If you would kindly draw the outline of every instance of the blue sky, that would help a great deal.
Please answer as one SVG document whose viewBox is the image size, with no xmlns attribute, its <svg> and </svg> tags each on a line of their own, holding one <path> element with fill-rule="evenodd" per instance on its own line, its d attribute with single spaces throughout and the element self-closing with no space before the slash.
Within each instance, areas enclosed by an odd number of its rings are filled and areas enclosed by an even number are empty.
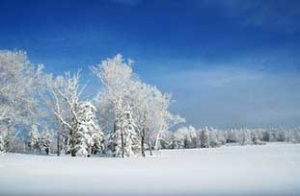
<svg viewBox="0 0 300 196">
<path fill-rule="evenodd" d="M 84 79 L 92 77 L 87 67 L 97 64 L 102 59 L 121 53 L 126 58 L 134 59 L 136 63 L 134 69 L 141 79 L 158 87 L 164 91 L 172 93 L 176 102 L 172 107 L 173 111 L 186 117 L 188 123 L 198 126 L 210 125 L 222 128 L 240 126 L 280 126 L 291 127 L 300 125 L 300 24 L 300 1 L 268 0 L 202 0 L 151 0 L 95 0 L 79 1 L 73 0 L 53 1 L 32 1 L 0 0 L 0 49 L 25 49 L 33 63 L 44 63 L 47 71 L 60 74 L 66 71 L 76 71 L 78 67 L 83 69 Z M 94 93 L 93 84 L 95 80 L 91 79 L 90 93 Z"/>
</svg>

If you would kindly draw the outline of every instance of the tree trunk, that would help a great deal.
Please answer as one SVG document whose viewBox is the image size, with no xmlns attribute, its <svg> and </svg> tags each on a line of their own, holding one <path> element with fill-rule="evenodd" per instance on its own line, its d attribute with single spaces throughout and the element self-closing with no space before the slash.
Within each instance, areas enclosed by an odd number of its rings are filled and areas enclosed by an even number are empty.
<svg viewBox="0 0 300 196">
<path fill-rule="evenodd" d="M 70 147 L 71 145 L 71 156 L 73 157 L 77 156 L 76 155 L 77 150 L 75 149 L 76 145 L 76 138 L 74 138 L 75 136 L 75 130 L 71 130 L 71 135 L 70 133 L 71 137 L 70 139 L 71 139 L 70 143 L 71 141 Z"/>
<path fill-rule="evenodd" d="M 71 151 L 71 156 L 74 157 L 76 157 L 76 151 L 74 150 Z"/>
<path fill-rule="evenodd" d="M 7 134 L 5 140 L 5 150 L 6 152 L 10 152 L 11 150 L 11 142 L 12 136 L 11 129 L 12 125 L 10 123 L 7 128 Z"/>
<path fill-rule="evenodd" d="M 61 147 L 60 144 L 61 143 L 60 140 L 61 135 L 60 126 L 58 131 L 57 135 L 58 133 L 57 138 L 57 156 L 60 156 Z"/>
<path fill-rule="evenodd" d="M 115 133 L 117 130 L 117 123 L 118 122 L 114 121 L 114 128 L 113 132 Z"/>
<path fill-rule="evenodd" d="M 121 149 L 122 157 L 124 158 L 125 153 L 125 149 L 123 148 L 125 148 L 124 139 L 123 130 L 121 130 Z"/>
<path fill-rule="evenodd" d="M 92 152 L 93 150 L 91 146 L 89 146 L 88 149 L 88 153 L 87 157 L 91 157 Z"/>
<path fill-rule="evenodd" d="M 45 148 L 45 151 L 48 156 L 49 154 L 49 148 Z"/>
<path fill-rule="evenodd" d="M 152 150 L 152 145 L 150 140 L 149 145 L 149 149 L 151 157 L 153 155 Z"/>
<path fill-rule="evenodd" d="M 143 128 L 141 136 L 141 152 L 143 157 L 145 157 L 145 147 L 144 145 L 145 141 L 144 143 L 145 136 L 145 132 L 144 128 Z"/>
<path fill-rule="evenodd" d="M 155 150 L 159 150 L 160 148 L 160 142 L 159 144 L 160 140 L 160 133 L 158 133 L 156 137 L 155 146 L 154 145 Z"/>
</svg>

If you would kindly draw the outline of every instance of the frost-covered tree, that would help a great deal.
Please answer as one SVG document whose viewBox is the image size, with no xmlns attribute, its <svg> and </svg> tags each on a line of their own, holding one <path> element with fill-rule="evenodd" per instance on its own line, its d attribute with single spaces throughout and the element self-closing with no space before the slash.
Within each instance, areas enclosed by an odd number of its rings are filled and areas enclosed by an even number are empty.
<svg viewBox="0 0 300 196">
<path fill-rule="evenodd" d="M 173 133 L 172 148 L 175 149 L 181 149 L 185 148 L 186 137 L 187 135 L 187 131 L 186 127 L 181 127 L 183 128 L 179 128 L 178 130 Z"/>
<path fill-rule="evenodd" d="M 300 143 L 300 127 L 297 128 L 292 130 L 294 131 L 291 132 L 291 136 L 289 137 L 291 137 L 290 141 L 293 143 Z"/>
<path fill-rule="evenodd" d="M 242 129 L 242 135 L 241 133 L 242 137 L 240 143 L 243 145 L 249 145 L 253 144 L 252 137 L 250 131 L 248 129 L 244 129 L 243 131 Z"/>
<path fill-rule="evenodd" d="M 82 156 L 87 157 L 91 156 L 92 152 L 95 153 L 104 149 L 103 143 L 104 139 L 103 133 L 97 123 L 96 118 L 96 108 L 89 102 L 80 102 L 80 96 L 82 92 L 83 88 L 79 89 L 79 85 L 80 73 L 76 72 L 78 73 L 72 76 L 67 72 L 64 77 L 60 76 L 53 79 L 52 77 L 48 78 L 48 83 L 51 93 L 53 100 L 54 106 L 53 111 L 56 117 L 57 121 L 59 125 L 57 135 L 57 146 L 58 150 L 62 148 L 60 146 L 63 139 L 65 140 L 66 152 L 71 154 L 73 156 Z"/>
<path fill-rule="evenodd" d="M 111 118 L 105 118 L 107 126 L 113 126 L 113 131 L 115 132 L 117 127 L 117 123 L 128 106 L 126 102 L 125 103 L 126 98 L 130 95 L 129 87 L 133 77 L 132 68 L 132 61 L 124 61 L 121 55 L 118 55 L 111 59 L 109 58 L 103 61 L 98 65 L 91 68 L 94 74 L 99 78 L 102 83 L 104 87 L 99 93 L 96 99 L 97 104 L 102 110 L 108 114 L 110 114 Z M 107 128 L 110 129 L 110 127 Z"/>
<path fill-rule="evenodd" d="M 39 116 L 39 105 L 37 97 L 38 88 L 42 73 L 43 67 L 42 65 L 35 66 L 30 63 L 25 52 L 19 51 L 0 50 L 0 110 L 6 111 L 0 115 L 0 126 L 5 128 L 1 130 L 5 136 L 4 140 L 7 147 L 6 151 L 10 151 L 12 140 L 17 137 L 21 130 L 29 130 L 32 124 L 37 123 Z M 23 126 L 23 129 L 16 130 L 15 128 Z"/>
<path fill-rule="evenodd" d="M 153 133 L 153 130 L 157 129 L 157 128 L 153 122 L 157 119 L 157 114 L 158 114 L 154 107 L 151 107 L 156 104 L 155 101 L 156 101 L 154 97 L 157 93 L 158 89 L 149 85 L 146 84 L 139 81 L 133 81 L 130 87 L 131 94 L 130 99 L 130 104 L 132 108 L 133 113 L 132 115 L 136 124 L 136 129 L 140 138 L 140 142 L 141 155 L 145 157 L 145 145 L 151 146 L 150 141 L 150 139 Z"/>
<path fill-rule="evenodd" d="M 179 124 L 185 122 L 185 119 L 181 117 L 178 115 L 173 115 L 169 110 L 170 105 L 172 101 L 170 95 L 159 92 L 158 101 L 157 105 L 153 105 L 152 107 L 155 107 L 158 113 L 158 117 L 155 122 L 159 128 L 157 130 L 155 133 L 155 144 L 154 149 L 159 150 L 161 147 L 160 143 L 163 138 L 166 131 Z"/>
<path fill-rule="evenodd" d="M 217 134 L 217 130 L 216 130 L 213 128 L 209 128 L 209 146 L 212 147 L 219 147 L 220 145 L 219 141 L 218 140 Z"/>
<path fill-rule="evenodd" d="M 217 139 L 220 145 L 224 145 L 226 142 L 226 132 L 222 130 L 218 130 L 217 133 Z"/>
<path fill-rule="evenodd" d="M 75 147 L 77 152 L 77 155 L 88 157 L 93 153 L 95 154 L 98 151 L 103 151 L 104 147 L 104 136 L 102 131 L 97 123 L 96 118 L 96 108 L 89 102 L 83 102 L 79 104 L 77 112 L 78 120 L 76 128 L 76 134 L 74 138 L 77 140 L 73 143 L 75 143 Z"/>
<path fill-rule="evenodd" d="M 195 128 L 191 126 L 187 127 L 182 127 L 178 129 L 174 132 L 174 138 L 172 142 L 172 147 L 177 149 L 184 148 L 195 148 L 199 145 L 199 141 L 197 138 L 197 136 Z"/>
<path fill-rule="evenodd" d="M 117 123 L 117 130 L 111 136 L 110 140 L 110 144 L 113 156 L 116 157 L 127 157 L 138 156 L 140 153 L 140 138 L 137 131 L 137 127 L 135 123 L 131 113 L 130 110 L 126 110 Z"/>
<path fill-rule="evenodd" d="M 35 125 L 34 124 L 28 134 L 26 141 L 27 146 L 29 150 L 29 152 L 37 152 L 41 153 L 43 149 L 43 152 L 44 150 L 46 154 L 49 154 L 50 152 L 50 148 L 52 140 L 52 133 L 47 129 L 46 129 L 41 132 L 39 131 L 37 126 Z"/>
<path fill-rule="evenodd" d="M 140 147 L 142 156 L 145 156 L 145 143 L 149 144 L 150 148 L 153 140 L 158 149 L 159 144 L 163 137 L 163 133 L 179 121 L 179 116 L 172 115 L 168 110 L 171 102 L 171 97 L 161 92 L 156 88 L 141 82 L 134 76 L 132 69 L 133 61 L 124 61 L 121 55 L 118 55 L 113 58 L 103 61 L 97 66 L 91 68 L 100 80 L 104 86 L 99 93 L 95 100 L 98 109 L 100 113 L 100 121 L 102 125 L 108 133 L 112 131 L 110 139 L 111 142 L 113 137 L 117 137 L 119 129 L 117 124 L 119 123 L 127 108 L 131 108 L 132 117 L 136 125 L 140 142 Z M 111 149 L 113 145 L 109 145 Z M 122 147 L 121 151 L 125 151 Z"/>
<path fill-rule="evenodd" d="M 27 144 L 29 148 L 29 151 L 33 151 L 39 149 L 39 139 L 40 135 L 38 131 L 38 127 L 36 125 L 32 125 L 31 129 L 28 134 L 27 140 Z"/>
<path fill-rule="evenodd" d="M 209 129 L 208 127 L 203 127 L 205 128 L 201 130 L 200 139 L 201 144 L 201 148 L 209 148 L 210 144 L 210 140 Z"/>
<path fill-rule="evenodd" d="M 264 144 L 261 140 L 262 137 L 259 131 L 257 130 L 252 130 L 251 132 L 251 136 L 253 144 L 258 145 Z M 285 141 L 285 140 L 286 139 L 282 140 Z"/>
<path fill-rule="evenodd" d="M 53 136 L 51 132 L 47 129 L 45 130 L 41 133 L 39 138 L 38 141 L 38 146 L 39 150 L 44 150 L 47 155 L 50 153 L 51 144 Z"/>
<path fill-rule="evenodd" d="M 239 133 L 237 129 L 235 129 L 227 131 L 227 135 L 226 142 L 229 143 L 239 142 Z"/>
<path fill-rule="evenodd" d="M 145 146 L 146 144 L 151 151 L 152 144 L 161 145 L 161 143 L 167 144 L 164 138 L 167 130 L 178 123 L 183 121 L 183 119 L 177 115 L 172 115 L 169 111 L 170 96 L 167 96 L 155 87 L 144 83 L 140 81 L 133 81 L 129 88 L 131 93 L 130 94 L 129 105 L 131 105 L 133 113 L 133 117 L 137 125 L 137 129 L 140 137 L 141 143 L 141 152 L 142 156 L 145 156 Z"/>
<path fill-rule="evenodd" d="M 58 152 L 61 148 L 60 146 L 63 135 L 65 140 L 66 148 L 66 152 L 71 154 L 73 156 L 77 156 L 79 148 L 78 147 L 78 141 L 81 136 L 78 132 L 79 117 L 78 116 L 78 109 L 80 102 L 80 97 L 84 88 L 80 88 L 79 84 L 80 76 L 79 70 L 76 74 L 72 75 L 70 73 L 66 73 L 65 76 L 59 76 L 55 78 L 49 77 L 48 80 L 48 85 L 53 99 L 54 105 L 53 111 L 59 124 L 59 127 L 57 135 Z M 85 145 L 85 143 L 82 144 Z M 84 153 L 81 154 L 84 155 Z"/>
<path fill-rule="evenodd" d="M 121 55 L 118 55 L 111 59 L 109 58 L 103 61 L 98 65 L 91 68 L 94 74 L 99 78 L 102 83 L 104 87 L 97 96 L 95 100 L 96 104 L 99 109 L 101 119 L 100 122 L 102 122 L 108 133 L 112 130 L 111 137 L 109 140 L 109 147 L 114 149 L 114 154 L 119 154 L 123 155 L 125 154 L 123 146 L 121 149 L 121 153 L 118 152 L 119 149 L 112 146 L 117 146 L 124 145 L 118 143 L 112 144 L 113 141 L 120 142 L 125 140 L 119 140 L 115 138 L 123 136 L 118 128 L 118 124 L 121 122 L 121 118 L 124 114 L 128 105 L 127 99 L 130 94 L 129 88 L 133 77 L 132 68 L 132 61 L 124 61 Z"/>
</svg>

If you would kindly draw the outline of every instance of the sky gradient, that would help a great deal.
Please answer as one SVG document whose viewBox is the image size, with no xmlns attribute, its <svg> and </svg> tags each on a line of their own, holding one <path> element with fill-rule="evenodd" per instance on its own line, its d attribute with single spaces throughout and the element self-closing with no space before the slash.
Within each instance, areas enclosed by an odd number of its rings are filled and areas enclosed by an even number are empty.
<svg viewBox="0 0 300 196">
<path fill-rule="evenodd" d="M 209 125 L 221 128 L 244 126 L 276 126 L 291 127 L 300 126 L 300 2 L 279 0 L 254 0 L 250 1 L 240 0 L 189 0 L 185 1 L 175 0 L 108 0 L 98 1 L 94 0 L 82 1 L 71 0 L 55 1 L 32 1 L 0 0 L 0 49 L 26 50 L 32 63 L 44 63 L 47 72 L 58 74 L 82 68 L 84 79 L 91 79 L 88 95 L 95 93 L 94 86 L 98 85 L 87 67 L 98 64 L 102 59 L 121 53 L 124 57 L 133 59 L 135 63 L 134 70 L 142 80 L 156 86 L 164 91 L 172 93 L 176 102 L 171 109 L 186 118 L 187 123 L 199 126 Z"/>
</svg>

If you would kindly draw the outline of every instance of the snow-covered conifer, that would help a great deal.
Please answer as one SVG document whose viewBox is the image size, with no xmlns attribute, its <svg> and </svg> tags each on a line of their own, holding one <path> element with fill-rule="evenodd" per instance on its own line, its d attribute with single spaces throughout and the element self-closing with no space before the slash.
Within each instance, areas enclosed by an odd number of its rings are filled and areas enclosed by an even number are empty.
<svg viewBox="0 0 300 196">
<path fill-rule="evenodd" d="M 141 147 L 140 138 L 137 132 L 137 128 L 135 123 L 132 117 L 131 111 L 130 110 L 126 110 L 117 123 L 117 130 L 111 135 L 109 147 L 110 145 L 113 156 L 118 157 L 128 157 L 137 156 L 140 152 Z"/>
<path fill-rule="evenodd" d="M 72 148 L 76 148 L 76 155 L 82 156 L 86 157 L 91 156 L 92 153 L 96 153 L 98 151 L 102 151 L 104 148 L 104 136 L 96 120 L 96 109 L 92 103 L 90 102 L 83 102 L 78 105 L 77 119 L 77 125 L 76 127 L 74 136 L 76 140 L 74 144 L 76 145 Z"/>
<path fill-rule="evenodd" d="M 217 136 L 216 130 L 212 128 L 209 128 L 209 146 L 212 147 L 216 147 L 220 146 Z"/>
<path fill-rule="evenodd" d="M 210 145 L 209 140 L 209 130 L 206 126 L 205 128 L 201 130 L 200 139 L 201 144 L 201 148 L 209 148 Z"/>
<path fill-rule="evenodd" d="M 40 135 L 38 131 L 38 127 L 36 125 L 32 125 L 31 130 L 29 132 L 27 139 L 27 144 L 29 148 L 29 151 L 33 151 L 39 149 L 39 139 Z"/>
<path fill-rule="evenodd" d="M 44 150 L 46 153 L 47 154 L 51 153 L 50 152 L 50 146 L 52 141 L 52 137 L 53 137 L 51 133 L 47 128 L 46 130 L 45 130 L 41 133 L 38 141 L 38 145 L 40 150 Z"/>
<path fill-rule="evenodd" d="M 253 143 L 250 131 L 247 129 L 243 129 L 241 134 L 242 136 L 240 143 L 243 145 L 249 145 L 253 144 Z"/>
<path fill-rule="evenodd" d="M 291 139 L 292 137 L 291 142 L 296 143 L 300 143 L 300 127 L 296 128 L 298 129 L 293 129 L 292 133 L 291 134 Z"/>
<path fill-rule="evenodd" d="M 224 145 L 226 142 L 226 132 L 221 130 L 218 130 L 217 133 L 217 138 L 220 145 Z"/>
</svg>

